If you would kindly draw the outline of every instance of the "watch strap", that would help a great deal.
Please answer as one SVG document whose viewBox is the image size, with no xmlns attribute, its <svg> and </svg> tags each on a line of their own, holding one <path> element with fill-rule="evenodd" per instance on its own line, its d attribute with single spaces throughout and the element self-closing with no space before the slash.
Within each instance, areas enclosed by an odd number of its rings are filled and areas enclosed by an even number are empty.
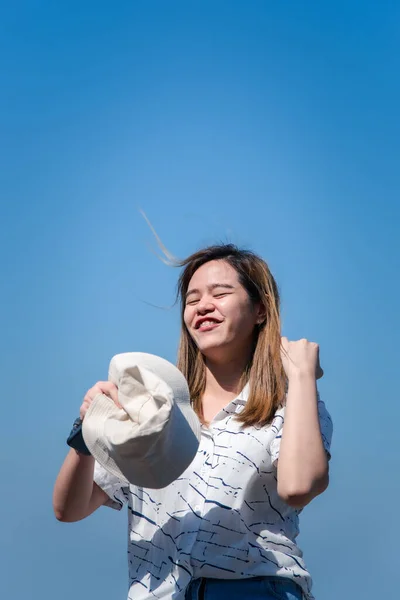
<svg viewBox="0 0 400 600">
<path fill-rule="evenodd" d="M 80 454 L 87 455 L 87 456 L 92 455 L 87 447 L 82 434 L 82 418 L 78 418 L 74 421 L 72 429 L 67 439 L 67 445 L 74 449 Z"/>
</svg>

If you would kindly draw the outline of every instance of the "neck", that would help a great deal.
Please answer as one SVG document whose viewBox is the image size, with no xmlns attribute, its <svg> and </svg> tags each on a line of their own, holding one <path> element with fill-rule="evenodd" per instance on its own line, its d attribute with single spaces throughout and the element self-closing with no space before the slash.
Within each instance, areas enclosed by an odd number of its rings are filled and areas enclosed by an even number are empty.
<svg viewBox="0 0 400 600">
<path fill-rule="evenodd" d="M 213 395 L 221 392 L 221 390 L 229 394 L 238 395 L 241 391 L 241 379 L 248 361 L 248 357 L 242 357 L 240 358 L 232 358 L 231 360 L 222 363 L 213 361 L 209 359 L 205 359 L 206 373 L 206 386 L 205 393 Z"/>
</svg>

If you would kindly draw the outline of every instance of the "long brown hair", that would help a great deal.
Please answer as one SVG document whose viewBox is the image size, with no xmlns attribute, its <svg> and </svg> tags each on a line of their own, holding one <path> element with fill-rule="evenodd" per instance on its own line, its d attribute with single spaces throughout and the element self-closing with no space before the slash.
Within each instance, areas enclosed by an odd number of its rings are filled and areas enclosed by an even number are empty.
<svg viewBox="0 0 400 600">
<path fill-rule="evenodd" d="M 284 398 L 286 383 L 286 378 L 280 354 L 281 342 L 280 299 L 277 284 L 266 262 L 249 250 L 241 249 L 232 244 L 222 244 L 201 249 L 182 261 L 174 261 L 177 266 L 184 267 L 178 281 L 178 294 L 181 306 L 181 335 L 178 356 L 178 367 L 187 379 L 194 409 L 202 420 L 202 396 L 205 390 L 206 376 L 204 357 L 189 334 L 184 321 L 185 298 L 191 278 L 199 267 L 212 260 L 223 260 L 233 267 L 238 274 L 239 281 L 246 290 L 251 301 L 261 303 L 265 310 L 265 320 L 260 326 L 256 326 L 254 348 L 251 359 L 242 376 L 242 388 L 249 381 L 249 397 L 243 410 L 237 417 L 244 425 L 265 424 L 271 421 L 276 410 Z"/>
</svg>

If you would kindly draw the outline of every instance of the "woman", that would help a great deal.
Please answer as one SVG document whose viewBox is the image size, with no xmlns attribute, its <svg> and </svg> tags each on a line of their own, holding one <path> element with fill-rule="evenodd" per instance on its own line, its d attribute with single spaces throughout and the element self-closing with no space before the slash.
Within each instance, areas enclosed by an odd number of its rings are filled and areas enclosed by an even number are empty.
<svg viewBox="0 0 400 600">
<path fill-rule="evenodd" d="M 189 600 L 204 598 L 208 600 L 311 599 L 311 579 L 296 543 L 299 511 L 327 488 L 329 451 L 332 429 L 331 419 L 317 393 L 316 380 L 322 375 L 317 344 L 304 340 L 290 342 L 280 334 L 279 299 L 277 285 L 265 262 L 254 254 L 229 244 L 205 248 L 179 264 L 184 267 L 178 286 L 182 309 L 182 327 L 178 365 L 188 382 L 194 407 L 203 424 L 199 450 L 193 462 L 180 478 L 162 490 L 148 490 L 131 486 L 126 488 L 91 458 L 70 451 L 59 474 L 54 491 L 54 508 L 57 518 L 64 521 L 81 520 L 102 505 L 120 508 L 127 501 L 129 509 L 129 540 L 128 549 L 130 580 L 129 599 L 140 600 L 150 598 Z M 85 396 L 80 412 L 82 419 L 96 394 L 105 392 L 117 403 L 117 389 L 110 382 L 98 382 Z"/>
</svg>

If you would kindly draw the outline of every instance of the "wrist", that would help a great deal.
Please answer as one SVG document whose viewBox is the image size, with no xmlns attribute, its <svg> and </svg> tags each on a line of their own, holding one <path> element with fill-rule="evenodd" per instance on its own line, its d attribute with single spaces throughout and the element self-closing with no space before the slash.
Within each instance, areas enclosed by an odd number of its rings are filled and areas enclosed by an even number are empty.
<svg viewBox="0 0 400 600">
<path fill-rule="evenodd" d="M 310 373 L 304 372 L 299 372 L 288 378 L 287 396 L 286 401 L 290 403 L 295 402 L 297 398 L 303 403 L 310 397 L 313 401 L 317 396 L 317 385 L 315 376 Z"/>
<path fill-rule="evenodd" d="M 89 450 L 87 447 L 82 434 L 82 418 L 79 417 L 74 421 L 72 429 L 67 439 L 67 444 L 77 452 L 81 456 L 92 456 Z"/>
<path fill-rule="evenodd" d="M 309 370 L 301 369 L 296 369 L 291 372 L 288 376 L 288 381 L 289 385 L 292 383 L 311 382 L 316 383 L 316 377 L 315 373 Z"/>
<path fill-rule="evenodd" d="M 90 454 L 86 454 L 76 449 L 71 447 L 71 451 L 73 451 L 76 456 L 81 460 L 85 462 L 89 461 L 94 460 L 93 456 Z"/>
</svg>

